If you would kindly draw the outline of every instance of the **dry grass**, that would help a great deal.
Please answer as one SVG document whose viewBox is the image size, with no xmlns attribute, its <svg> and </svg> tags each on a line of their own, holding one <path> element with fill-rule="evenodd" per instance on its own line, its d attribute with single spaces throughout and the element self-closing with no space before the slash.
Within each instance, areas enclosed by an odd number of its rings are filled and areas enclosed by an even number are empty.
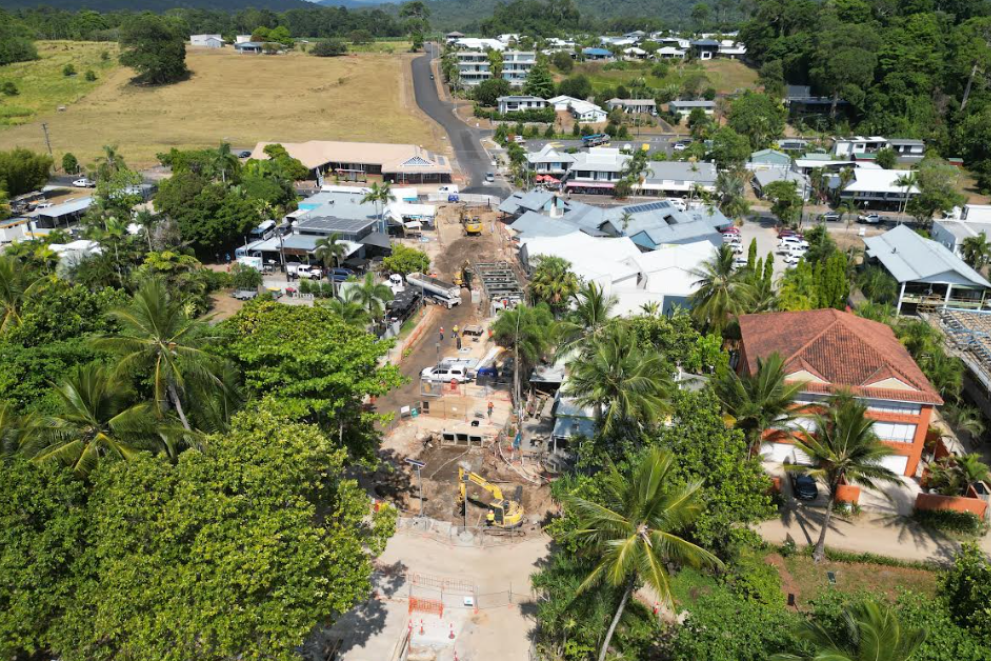
<svg viewBox="0 0 991 661">
<path fill-rule="evenodd" d="M 606 64 L 590 62 L 577 65 L 569 76 L 584 75 L 588 77 L 596 91 L 614 87 L 620 84 L 629 84 L 638 78 L 644 78 L 649 86 L 659 89 L 672 85 L 680 85 L 689 75 L 703 72 L 709 81 L 702 88 L 711 86 L 720 94 L 730 94 L 739 90 L 756 88 L 757 82 L 757 72 L 739 61 L 727 59 L 712 60 L 681 63 L 668 61 L 668 74 L 661 79 L 651 74 L 655 62 L 628 62 L 625 69 L 608 68 Z M 559 74 L 555 77 L 560 80 L 567 76 Z"/>
<path fill-rule="evenodd" d="M 193 76 L 187 81 L 160 88 L 139 88 L 128 83 L 133 73 L 124 67 L 116 70 L 86 96 L 63 112 L 43 115 L 26 125 L 0 129 L 0 150 L 20 146 L 45 150 L 40 121 L 47 121 L 57 159 L 71 150 L 83 163 L 90 163 L 105 144 L 116 144 L 132 166 L 155 165 L 155 154 L 173 148 L 198 148 L 214 146 L 224 139 L 237 148 L 249 148 L 261 140 L 296 141 L 316 139 L 412 143 L 435 149 L 442 147 L 429 122 L 415 109 L 406 55 L 366 53 L 336 58 L 320 58 L 297 52 L 279 56 L 238 55 L 230 47 L 222 50 L 190 49 L 186 59 Z"/>
</svg>

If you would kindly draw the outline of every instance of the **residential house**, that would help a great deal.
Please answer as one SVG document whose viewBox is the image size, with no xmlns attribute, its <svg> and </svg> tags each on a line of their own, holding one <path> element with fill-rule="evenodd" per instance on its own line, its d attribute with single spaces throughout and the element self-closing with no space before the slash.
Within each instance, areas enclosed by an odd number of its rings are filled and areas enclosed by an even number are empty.
<svg viewBox="0 0 991 661">
<path fill-rule="evenodd" d="M 755 171 L 751 184 L 758 198 L 764 199 L 764 190 L 770 184 L 779 181 L 785 181 L 792 182 L 801 198 L 807 201 L 812 193 L 812 187 L 808 176 L 796 171 L 779 168 L 766 168 Z"/>
<path fill-rule="evenodd" d="M 498 112 L 501 114 L 508 114 L 522 111 L 539 110 L 546 108 L 548 104 L 546 100 L 535 96 L 520 95 L 518 96 L 505 96 L 497 98 Z"/>
<path fill-rule="evenodd" d="M 262 54 L 264 50 L 264 43 L 260 42 L 247 41 L 235 44 L 235 51 L 239 54 Z"/>
<path fill-rule="evenodd" d="M 723 39 L 719 41 L 719 47 L 717 53 L 719 57 L 724 57 L 730 59 L 742 59 L 746 56 L 747 50 L 745 44 L 732 39 Z"/>
<path fill-rule="evenodd" d="M 586 60 L 595 61 L 607 61 L 613 59 L 613 55 L 610 50 L 603 48 L 587 47 L 582 50 L 582 55 Z"/>
<path fill-rule="evenodd" d="M 35 218 L 35 227 L 47 229 L 51 228 L 66 227 L 71 223 L 79 221 L 87 211 L 94 201 L 92 197 L 85 197 L 75 199 L 43 209 L 31 212 L 26 216 Z"/>
<path fill-rule="evenodd" d="M 892 210 L 899 210 L 912 198 L 919 195 L 920 191 L 916 185 L 905 186 L 902 182 L 903 178 L 910 172 L 902 170 L 889 170 L 883 169 L 871 163 L 875 167 L 858 167 L 853 170 L 854 177 L 840 193 L 841 199 L 853 201 L 861 208 L 884 208 Z"/>
<path fill-rule="evenodd" d="M 530 171 L 538 175 L 551 176 L 559 180 L 565 176 L 575 161 L 574 155 L 559 150 L 551 144 L 545 144 L 538 153 L 527 153 L 527 166 Z"/>
<path fill-rule="evenodd" d="M 955 254 L 962 257 L 962 250 L 963 243 L 966 239 L 979 236 L 983 233 L 986 239 L 991 239 L 991 205 L 974 205 L 968 204 L 961 208 L 954 208 L 953 212 L 945 219 L 934 221 L 930 234 L 933 240 L 939 242 Z"/>
<path fill-rule="evenodd" d="M 574 160 L 569 171 L 566 181 L 566 187 L 570 192 L 585 193 L 611 193 L 615 187 L 615 183 L 623 177 L 629 157 L 616 148 L 596 147 L 573 155 Z"/>
<path fill-rule="evenodd" d="M 445 35 L 445 41 L 450 44 L 456 42 L 460 39 L 464 38 L 465 36 L 464 34 L 456 31 L 452 31 Z"/>
<path fill-rule="evenodd" d="M 567 203 L 561 198 L 549 191 L 538 189 L 527 191 L 516 191 L 500 203 L 498 210 L 507 217 L 513 218 L 518 217 L 527 212 L 541 213 L 553 217 L 560 217 L 568 207 Z"/>
<path fill-rule="evenodd" d="M 888 146 L 888 139 L 879 136 L 867 137 L 858 136 L 850 138 L 838 138 L 834 139 L 833 152 L 835 156 L 843 158 L 852 159 L 857 154 L 873 154 Z"/>
<path fill-rule="evenodd" d="M 291 156 L 301 161 L 312 173 L 313 178 L 322 186 L 326 178 L 346 181 L 386 181 L 405 184 L 450 183 L 452 170 L 448 157 L 427 151 L 417 145 L 328 141 L 309 141 L 300 143 L 257 143 L 250 158 L 263 160 L 269 158 L 263 149 L 270 144 L 281 144 Z"/>
<path fill-rule="evenodd" d="M 0 220 L 0 247 L 22 240 L 31 239 L 32 231 L 31 218 L 21 217 L 13 217 L 4 220 Z"/>
<path fill-rule="evenodd" d="M 457 61 L 457 66 L 460 83 L 466 87 L 472 87 L 476 86 L 482 82 L 491 78 L 490 63 L 487 53 L 470 50 L 458 51 L 456 55 Z"/>
<path fill-rule="evenodd" d="M 655 195 L 659 196 L 674 195 L 685 197 L 695 196 L 699 192 L 714 193 L 716 188 L 717 168 L 713 163 L 705 162 L 667 161 L 649 163 L 645 179 L 636 192 L 641 195 Z"/>
<path fill-rule="evenodd" d="M 591 102 L 579 100 L 575 101 L 574 100 L 569 103 L 569 110 L 576 121 L 584 123 L 601 123 L 607 121 L 607 112 L 597 105 Z"/>
<path fill-rule="evenodd" d="M 647 51 L 635 46 L 634 46 L 623 49 L 624 59 L 628 60 L 637 61 L 647 59 L 648 55 Z"/>
<path fill-rule="evenodd" d="M 571 103 L 581 101 L 581 100 L 570 96 L 560 95 L 551 98 L 547 100 L 548 105 L 552 106 L 556 112 L 566 111 L 570 111 Z"/>
<path fill-rule="evenodd" d="M 949 307 L 976 309 L 984 309 L 990 284 L 985 278 L 944 245 L 936 241 L 924 238 L 903 224 L 880 235 L 864 239 L 867 263 L 882 266 L 900 284 L 896 310 L 900 314 L 906 304 L 917 310 L 932 310 Z"/>
<path fill-rule="evenodd" d="M 876 421 L 873 428 L 879 439 L 893 450 L 894 454 L 881 460 L 881 465 L 902 476 L 916 476 L 933 409 L 943 401 L 888 325 L 862 318 L 850 313 L 833 309 L 742 315 L 739 319 L 741 343 L 737 370 L 743 375 L 754 375 L 759 368 L 758 363 L 776 352 L 785 360 L 786 382 L 803 384 L 797 403 L 803 414 L 789 426 L 792 430 L 816 431 L 812 414 L 821 409 L 832 395 L 849 392 L 867 407 L 867 415 Z M 771 432 L 766 435 L 760 452 L 771 462 L 806 464 L 810 459 L 795 448 L 789 434 Z"/>
<path fill-rule="evenodd" d="M 607 101 L 607 107 L 610 111 L 616 108 L 620 108 L 625 113 L 631 113 L 657 115 L 656 105 L 656 101 L 652 99 L 624 99 L 614 98 Z"/>
<path fill-rule="evenodd" d="M 799 117 L 813 115 L 824 115 L 831 112 L 834 101 L 832 97 L 822 96 L 813 93 L 811 86 L 803 85 L 787 85 L 783 102 L 792 117 Z M 849 104 L 844 100 L 839 98 L 836 102 L 837 108 L 844 108 Z"/>
<path fill-rule="evenodd" d="M 752 153 L 746 166 L 750 171 L 755 171 L 771 169 L 788 170 L 792 170 L 792 158 L 788 154 L 772 149 L 764 149 Z"/>
<path fill-rule="evenodd" d="M 98 241 L 80 239 L 64 244 L 50 243 L 48 247 L 58 258 L 59 262 L 62 266 L 72 268 L 88 258 L 102 254 L 103 250 Z"/>
<path fill-rule="evenodd" d="M 691 54 L 697 59 L 702 60 L 713 59 L 719 52 L 721 43 L 713 39 L 700 39 L 690 41 Z"/>
<path fill-rule="evenodd" d="M 654 59 L 684 59 L 688 52 L 683 48 L 666 45 L 657 49 L 654 53 Z"/>
<path fill-rule="evenodd" d="M 245 35 L 236 35 L 235 40 L 235 44 L 239 44 L 249 42 L 251 41 L 251 37 L 250 33 Z"/>
<path fill-rule="evenodd" d="M 482 52 L 489 50 L 503 51 L 507 48 L 506 44 L 496 39 L 462 37 L 457 39 L 453 45 L 457 48 L 463 50 L 470 50 Z"/>
<path fill-rule="evenodd" d="M 809 140 L 798 138 L 781 138 L 778 142 L 778 147 L 783 152 L 790 153 L 804 153 L 808 148 L 811 143 Z"/>
<path fill-rule="evenodd" d="M 888 140 L 888 146 L 897 154 L 899 162 L 917 162 L 923 160 L 925 153 L 925 144 L 923 140 L 913 139 L 894 138 Z"/>
<path fill-rule="evenodd" d="M 502 77 L 515 87 L 521 87 L 525 82 L 530 71 L 536 64 L 536 52 L 506 51 L 503 55 L 503 66 Z"/>
<path fill-rule="evenodd" d="M 600 43 L 607 47 L 612 46 L 619 47 L 621 48 L 635 46 L 638 41 L 637 39 L 623 36 L 622 37 L 612 36 L 601 36 L 599 39 Z"/>
<path fill-rule="evenodd" d="M 668 108 L 669 112 L 676 113 L 680 115 L 685 122 L 687 118 L 694 109 L 699 108 L 708 116 L 713 116 L 717 104 L 713 101 L 705 100 L 673 100 L 668 103 Z"/>
<path fill-rule="evenodd" d="M 199 34 L 195 35 L 191 35 L 190 40 L 191 45 L 195 47 L 218 48 L 222 48 L 225 44 L 223 37 L 219 34 Z"/>
</svg>

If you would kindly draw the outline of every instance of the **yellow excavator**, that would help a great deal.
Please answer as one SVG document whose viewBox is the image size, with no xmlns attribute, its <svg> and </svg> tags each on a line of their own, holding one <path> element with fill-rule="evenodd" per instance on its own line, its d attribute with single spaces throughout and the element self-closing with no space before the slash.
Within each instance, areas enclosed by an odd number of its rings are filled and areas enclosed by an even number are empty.
<svg viewBox="0 0 991 661">
<path fill-rule="evenodd" d="M 466 236 L 480 236 L 483 230 L 483 226 L 479 216 L 469 216 L 465 208 L 463 206 L 460 211 L 459 218 Z"/>
<path fill-rule="evenodd" d="M 464 516 L 467 499 L 467 487 L 469 483 L 474 483 L 489 492 L 494 499 L 486 505 L 489 510 L 486 516 L 487 525 L 505 529 L 510 529 L 518 527 L 523 523 L 525 512 L 521 502 L 522 494 L 522 487 L 517 486 L 513 499 L 506 499 L 498 486 L 491 483 L 476 473 L 467 471 L 459 466 L 459 492 L 458 505 L 460 514 Z"/>
</svg>

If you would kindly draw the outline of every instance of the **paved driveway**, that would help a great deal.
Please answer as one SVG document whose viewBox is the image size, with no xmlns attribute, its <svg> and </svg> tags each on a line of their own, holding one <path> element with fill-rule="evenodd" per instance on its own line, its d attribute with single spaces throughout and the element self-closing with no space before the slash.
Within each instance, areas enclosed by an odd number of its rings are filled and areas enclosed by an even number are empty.
<svg viewBox="0 0 991 661">
<path fill-rule="evenodd" d="M 485 174 L 492 169 L 488 156 L 480 143 L 481 131 L 471 128 L 457 117 L 453 111 L 453 104 L 443 101 L 438 95 L 436 82 L 430 78 L 433 71 L 430 63 L 436 57 L 437 49 L 434 44 L 426 44 L 424 55 L 413 60 L 412 65 L 412 74 L 415 98 L 418 106 L 429 116 L 444 128 L 447 133 L 460 169 L 469 182 L 463 192 L 496 195 L 502 198 L 508 197 L 509 189 L 501 185 L 485 185 L 484 180 Z"/>
</svg>

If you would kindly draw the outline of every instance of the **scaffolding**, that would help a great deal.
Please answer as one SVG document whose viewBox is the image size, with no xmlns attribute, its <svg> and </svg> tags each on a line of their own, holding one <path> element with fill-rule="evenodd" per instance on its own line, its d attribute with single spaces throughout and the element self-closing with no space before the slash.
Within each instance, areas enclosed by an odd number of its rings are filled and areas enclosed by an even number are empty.
<svg viewBox="0 0 991 661">
<path fill-rule="evenodd" d="M 524 301 L 524 294 L 519 275 L 510 263 L 505 261 L 497 262 L 474 262 L 473 269 L 481 283 L 486 297 L 490 305 L 500 308 L 512 307 Z"/>
</svg>

